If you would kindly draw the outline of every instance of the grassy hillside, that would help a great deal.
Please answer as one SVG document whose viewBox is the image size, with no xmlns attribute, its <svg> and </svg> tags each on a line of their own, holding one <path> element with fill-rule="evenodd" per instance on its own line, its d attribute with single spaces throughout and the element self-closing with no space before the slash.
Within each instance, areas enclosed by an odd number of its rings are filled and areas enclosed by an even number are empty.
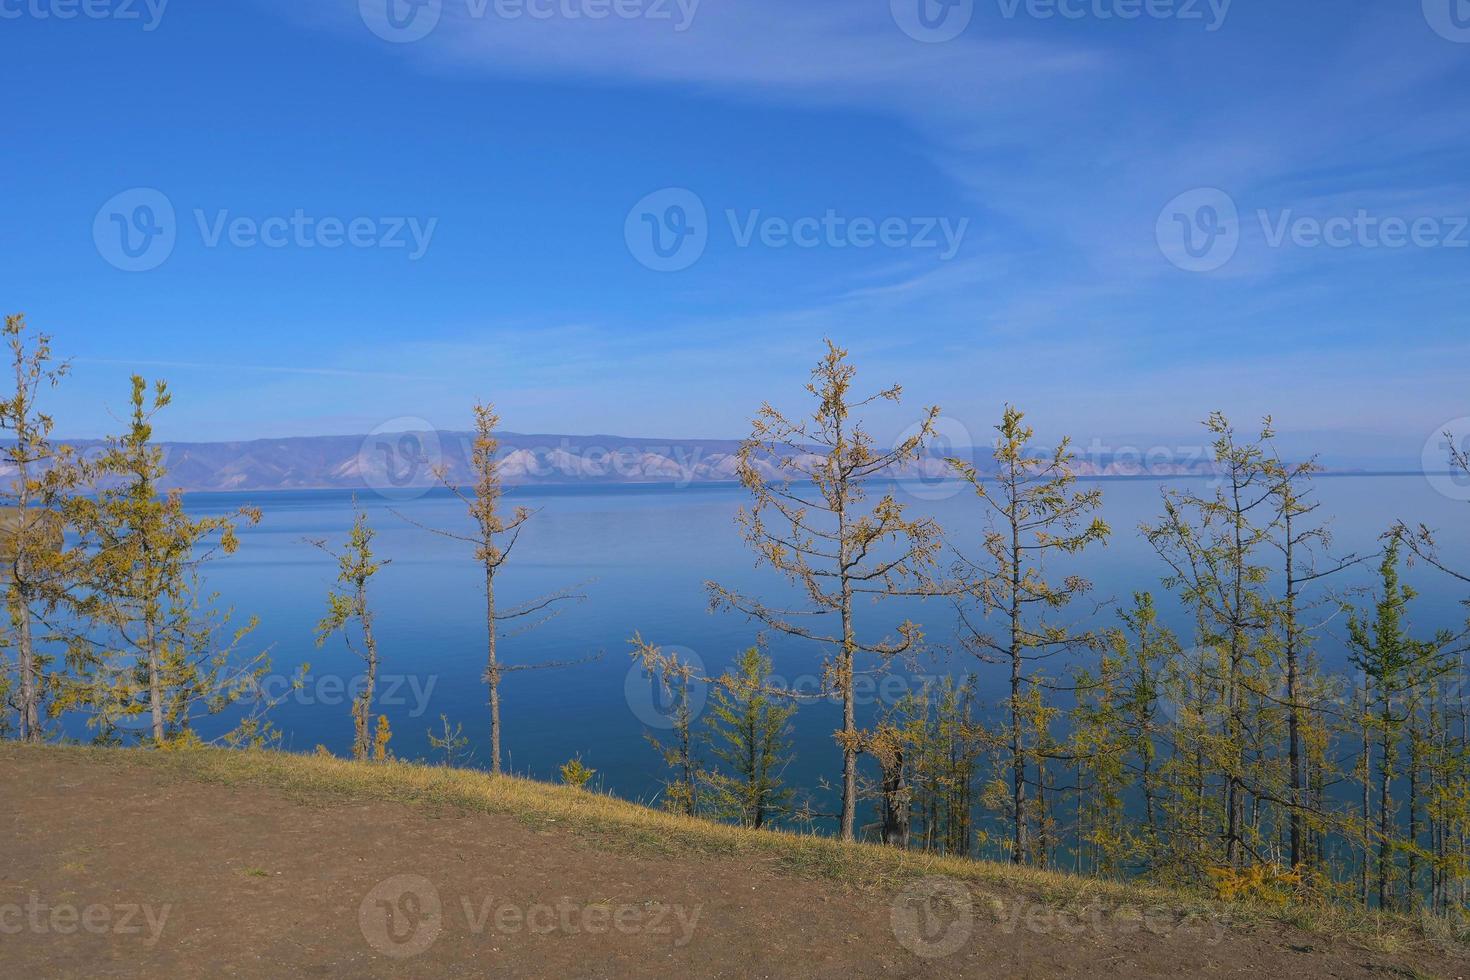
<svg viewBox="0 0 1470 980">
<path fill-rule="evenodd" d="M 304 801 L 341 800 L 385 801 L 416 807 L 449 807 L 511 816 L 530 827 L 574 834 L 597 847 L 650 857 L 711 855 L 752 857 L 781 874 L 832 881 L 850 888 L 891 893 L 920 878 L 938 875 L 968 884 L 984 898 L 987 889 L 1009 896 L 1021 895 L 1055 909 L 1108 916 L 1158 914 L 1221 923 L 1240 931 L 1271 920 L 1389 953 L 1428 946 L 1458 954 L 1468 952 L 1464 936 L 1452 936 L 1440 923 L 1331 908 L 1220 901 L 1171 889 L 1108 882 L 1002 864 L 903 852 L 872 844 L 846 844 L 832 838 L 735 827 L 651 809 L 605 795 L 509 776 L 493 777 L 481 772 L 401 763 L 361 764 L 326 756 L 257 751 L 194 750 L 166 752 L 65 747 L 33 747 L 4 742 L 0 747 L 0 759 L 20 760 L 34 752 L 113 766 L 143 767 L 160 775 L 229 785 L 268 787 Z"/>
</svg>

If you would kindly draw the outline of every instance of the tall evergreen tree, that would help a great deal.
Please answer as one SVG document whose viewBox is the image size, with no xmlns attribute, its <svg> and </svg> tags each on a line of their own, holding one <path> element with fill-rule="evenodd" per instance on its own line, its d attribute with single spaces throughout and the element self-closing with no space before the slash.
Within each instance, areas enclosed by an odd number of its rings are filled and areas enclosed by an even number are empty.
<svg viewBox="0 0 1470 980">
<path fill-rule="evenodd" d="M 1100 489 L 1076 490 L 1075 457 L 1066 438 L 1051 452 L 1038 452 L 1032 443 L 1034 433 L 1019 410 L 1007 405 L 997 431 L 994 459 L 998 472 L 990 481 L 972 463 L 953 457 L 949 464 L 986 506 L 989 523 L 982 542 L 985 559 L 961 557 L 957 567 L 957 594 L 975 605 L 983 616 L 1000 615 L 1004 628 L 994 633 L 960 602 L 962 642 L 980 661 L 1004 663 L 1009 669 L 1006 730 L 1010 787 L 1011 861 L 1046 860 L 1047 817 L 1042 810 L 1049 761 L 1043 749 L 1050 739 L 1045 722 L 1055 710 L 1045 703 L 1045 686 L 1037 665 L 1096 643 L 1096 634 L 1063 623 L 1062 611 L 1091 589 L 1091 583 L 1076 574 L 1049 581 L 1053 561 L 1081 553 L 1090 546 L 1106 542 L 1111 530 L 1097 512 L 1103 499 Z M 1028 803 L 1028 784 L 1036 786 L 1037 805 Z"/>
<path fill-rule="evenodd" d="M 341 552 L 335 551 L 322 539 L 312 542 L 336 560 L 338 568 L 336 583 L 328 593 L 327 612 L 316 628 L 316 645 L 321 648 L 332 634 L 340 632 L 349 650 L 363 662 L 362 686 L 354 693 L 351 714 L 353 722 L 353 758 L 361 762 L 373 757 L 375 735 L 372 728 L 373 708 L 379 664 L 379 655 L 368 591 L 373 578 L 388 561 L 376 559 L 372 547 L 375 533 L 368 523 L 367 516 L 354 499 L 354 521 Z"/>
<path fill-rule="evenodd" d="M 639 633 L 631 639 L 633 657 L 659 686 L 663 704 L 667 706 L 669 726 L 674 740 L 667 744 L 651 733 L 644 735 L 662 758 L 671 775 L 663 781 L 664 791 L 663 806 L 672 812 L 693 815 L 702 809 L 701 788 L 709 778 L 698 761 L 696 746 L 694 695 L 695 684 L 709 684 L 709 679 L 701 674 L 696 664 L 682 657 L 677 650 L 665 649 L 645 641 Z"/>
<path fill-rule="evenodd" d="M 225 515 L 191 517 L 180 492 L 160 490 L 167 473 L 163 451 L 153 443 L 153 418 L 171 402 L 166 385 L 159 381 L 150 389 L 142 377 L 133 376 L 129 425 L 122 435 L 109 440 L 90 475 L 97 481 L 95 492 L 66 500 L 66 520 L 86 551 L 84 595 L 76 607 L 89 625 L 71 636 L 75 659 L 96 668 L 86 676 L 76 703 L 89 709 L 104 741 L 136 738 L 156 747 L 200 740 L 194 719 L 248 705 L 271 666 L 268 655 L 239 652 L 245 638 L 255 628 L 256 620 L 230 631 L 230 611 L 215 607 L 216 595 L 203 592 L 199 571 L 206 561 L 237 551 L 236 522 L 258 523 L 260 511 L 247 507 Z M 257 743 L 269 735 L 262 714 L 271 706 L 259 701 L 221 739 Z"/>
<path fill-rule="evenodd" d="M 483 677 L 488 689 L 490 761 L 492 774 L 502 772 L 502 701 L 501 684 L 506 674 L 524 670 L 558 668 L 587 662 L 597 657 L 532 664 L 508 664 L 503 661 L 500 643 L 506 637 L 508 625 L 515 626 L 515 633 L 525 632 L 555 615 L 558 604 L 583 598 L 569 589 L 511 605 L 502 605 L 497 594 L 498 579 L 533 512 L 522 506 L 505 513 L 501 506 L 505 490 L 500 471 L 498 428 L 500 420 L 492 405 L 478 402 L 474 407 L 475 429 L 468 456 L 471 484 L 467 489 L 455 482 L 447 466 L 437 466 L 434 476 L 466 506 L 474 528 L 469 535 L 429 527 L 404 516 L 411 523 L 434 533 L 470 545 L 482 573 L 485 603 L 486 664 Z"/>
<path fill-rule="evenodd" d="M 777 701 L 770 688 L 772 661 L 753 646 L 742 653 L 731 670 L 724 672 L 712 685 L 705 730 L 713 757 L 725 766 L 712 769 L 708 775 L 714 813 L 758 829 L 789 809 L 794 791 L 784 785 L 781 772 L 794 758 L 790 739 L 796 704 Z"/>
<path fill-rule="evenodd" d="M 1167 859 L 1166 774 L 1160 755 L 1165 741 L 1163 707 L 1171 672 L 1178 669 L 1181 651 L 1174 633 L 1160 624 L 1152 594 L 1135 593 L 1133 606 L 1118 613 L 1121 626 L 1108 631 L 1108 645 L 1095 676 L 1085 670 L 1077 680 L 1078 698 L 1073 727 L 1079 775 L 1079 791 L 1086 799 L 1089 832 L 1078 836 L 1094 848 L 1094 865 L 1106 873 L 1118 873 L 1136 859 L 1145 872 L 1155 872 Z M 1141 819 L 1129 820 L 1125 805 L 1131 793 L 1142 799 Z"/>
<path fill-rule="evenodd" d="M 948 675 L 904 697 L 893 709 L 894 725 L 901 734 L 911 772 L 910 785 L 916 830 L 911 836 L 914 845 L 924 850 L 960 856 L 970 856 L 978 839 L 974 824 L 976 786 L 986 733 L 975 717 L 976 681 L 972 674 L 959 681 Z"/>
<path fill-rule="evenodd" d="M 739 476 L 754 501 L 737 518 L 744 537 L 759 559 L 797 586 L 800 608 L 787 609 L 709 582 L 713 606 L 742 612 L 782 634 L 813 642 L 829 653 L 826 687 L 842 701 L 842 721 L 835 737 L 842 754 L 840 837 L 855 840 L 859 760 L 866 735 L 858 728 L 854 683 L 861 659 L 875 661 L 871 669 L 879 672 L 920 641 L 920 628 L 908 619 L 897 624 L 892 634 L 879 638 L 858 627 L 854 605 L 862 596 L 875 599 L 922 591 L 922 581 L 940 548 L 940 528 L 931 518 L 912 518 L 891 492 L 870 504 L 866 482 L 892 474 L 898 466 L 916 460 L 933 432 L 939 409 L 926 409 L 913 435 L 887 451 L 878 448 L 857 412 L 879 402 L 900 402 L 902 389 L 897 385 L 863 397 L 853 391 L 855 368 L 848 362 L 848 352 L 828 340 L 827 353 L 814 370 L 806 389 L 817 404 L 808 419 L 792 418 L 766 403 L 757 415 L 739 456 Z"/>
<path fill-rule="evenodd" d="M 1256 441 L 1242 441 L 1227 418 L 1217 411 L 1204 424 L 1214 438 L 1214 458 L 1221 477 L 1213 495 L 1174 490 L 1165 492 L 1165 516 L 1161 523 L 1143 528 L 1150 542 L 1171 569 L 1166 581 L 1194 611 L 1202 646 L 1218 654 L 1216 673 L 1223 698 L 1223 726 L 1217 737 L 1203 743 L 1212 769 L 1222 777 L 1226 824 L 1221 830 L 1224 863 L 1232 870 L 1242 869 L 1256 842 L 1247 818 L 1247 800 L 1253 784 L 1263 789 L 1265 781 L 1250 748 L 1273 719 L 1260 693 L 1271 685 L 1273 605 L 1265 590 L 1269 572 L 1260 554 L 1273 533 L 1275 489 L 1264 445 L 1273 437 L 1269 418 Z"/>
<path fill-rule="evenodd" d="M 38 406 L 43 390 L 58 386 L 69 366 L 54 364 L 50 336 L 30 329 L 23 314 L 6 316 L 3 333 L 10 355 L 14 386 L 8 399 L 0 400 L 0 429 L 11 436 L 0 450 L 0 459 L 14 475 L 0 517 L 0 571 L 5 587 L 15 653 L 15 691 L 16 731 L 21 741 L 41 742 L 47 714 L 44 704 L 52 658 L 39 650 L 36 626 L 39 616 L 56 604 L 63 585 L 63 540 L 59 510 L 63 495 L 72 487 L 76 474 L 69 447 L 52 445 L 53 419 Z M 9 686 L 9 671 L 0 669 L 0 691 Z"/>
<path fill-rule="evenodd" d="M 1351 662 L 1364 678 L 1368 701 L 1363 718 L 1365 752 L 1370 747 L 1369 733 L 1376 739 L 1375 754 L 1364 761 L 1364 776 L 1369 775 L 1376 761 L 1377 825 L 1375 831 L 1377 846 L 1374 870 L 1378 907 L 1386 909 L 1396 906 L 1395 891 L 1400 872 L 1397 856 L 1399 852 L 1412 853 L 1417 841 L 1405 838 L 1393 794 L 1394 783 L 1400 778 L 1405 732 L 1413 728 L 1418 692 L 1453 669 L 1446 655 L 1453 636 L 1443 631 L 1430 641 L 1414 640 L 1410 634 L 1407 619 L 1408 608 L 1416 593 L 1401 582 L 1399 570 L 1401 543 L 1392 535 L 1380 567 L 1381 587 L 1371 618 L 1356 610 L 1349 610 L 1348 636 Z M 1411 890 L 1415 882 L 1410 879 L 1405 884 Z"/>
<path fill-rule="evenodd" d="M 1314 771 L 1311 738 L 1328 724 L 1310 693 L 1321 685 L 1313 656 L 1314 628 L 1305 618 L 1313 603 L 1305 598 L 1307 590 L 1368 559 L 1354 555 L 1321 566 L 1317 562 L 1332 540 L 1328 528 L 1314 519 L 1321 504 L 1314 499 L 1310 480 L 1321 470 L 1315 459 L 1289 465 L 1274 451 L 1264 463 L 1273 486 L 1276 513 L 1271 540 L 1281 555 L 1280 589 L 1275 610 L 1285 687 L 1278 700 L 1287 720 L 1287 811 L 1290 867 L 1306 881 L 1312 881 L 1318 872 L 1315 835 L 1322 833 L 1324 813 L 1311 789 Z"/>
</svg>

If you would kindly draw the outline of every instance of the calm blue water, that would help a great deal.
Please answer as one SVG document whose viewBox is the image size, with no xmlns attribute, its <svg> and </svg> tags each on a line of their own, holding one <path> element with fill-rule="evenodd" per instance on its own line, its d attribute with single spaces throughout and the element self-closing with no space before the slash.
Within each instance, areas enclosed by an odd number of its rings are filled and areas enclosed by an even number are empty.
<svg viewBox="0 0 1470 980">
<path fill-rule="evenodd" d="M 776 597 L 783 595 L 782 579 L 754 566 L 732 520 L 747 495 L 737 487 L 645 488 L 578 487 L 514 492 L 511 502 L 539 509 L 498 582 L 501 607 L 574 585 L 588 597 L 535 631 L 503 640 L 502 658 L 515 665 L 603 654 L 600 661 L 567 669 L 513 674 L 504 682 L 504 745 L 513 771 L 554 779 L 558 765 L 579 753 L 604 787 L 628 798 L 652 799 L 663 772 L 645 737 L 651 697 L 648 682 L 636 674 L 629 686 L 629 637 L 638 630 L 650 641 L 689 648 L 714 672 L 757 638 L 758 628 L 737 615 L 709 613 L 704 580 Z M 361 498 L 378 533 L 377 554 L 391 562 L 372 583 L 381 657 L 380 711 L 391 719 L 394 752 L 407 759 L 432 756 L 425 731 L 444 715 L 463 726 L 477 747 L 487 743 L 481 577 L 466 546 L 415 527 L 393 511 L 426 525 L 465 532 L 469 523 L 458 500 L 432 495 L 408 502 Z M 289 749 L 310 752 L 318 743 L 347 754 L 352 733 L 345 687 L 361 669 L 337 637 L 318 650 L 312 639 L 335 568 L 306 538 L 342 539 L 353 517 L 348 493 L 313 492 L 194 496 L 188 506 L 198 513 L 223 511 L 248 500 L 265 511 L 261 525 L 244 533 L 238 555 L 208 566 L 207 580 L 241 616 L 259 615 L 256 646 L 270 646 L 279 675 L 309 661 L 312 681 L 273 714 Z M 1396 517 L 1441 528 L 1447 555 L 1470 566 L 1470 505 L 1441 495 L 1419 476 L 1320 478 L 1317 492 L 1335 533 L 1334 554 L 1373 551 L 1377 537 Z M 1153 589 L 1176 626 L 1187 622 L 1161 592 L 1162 564 L 1135 529 L 1158 515 L 1161 481 L 1102 482 L 1113 541 L 1078 560 L 1075 570 L 1094 579 L 1097 598 L 1128 602 L 1134 590 Z M 913 600 L 863 611 L 865 624 L 882 629 L 909 615 L 924 625 L 933 654 L 923 669 L 932 673 L 975 666 L 961 654 L 950 656 L 955 614 L 942 602 Z M 821 702 L 804 705 L 797 718 L 796 759 L 787 778 L 808 786 L 838 770 L 838 754 L 829 737 L 838 717 L 835 706 Z M 1463 622 L 1462 594 L 1446 576 L 1416 567 L 1407 576 L 1422 591 L 1413 616 L 1421 633 Z M 935 515 L 958 540 L 974 546 L 984 522 L 978 502 L 958 489 L 949 499 L 922 500 L 900 493 L 913 507 Z M 821 655 L 793 640 L 772 640 L 777 674 L 789 684 L 813 684 Z M 1327 663 L 1341 663 L 1341 642 L 1328 627 L 1319 648 Z M 1371 562 L 1337 580 L 1339 588 L 1372 584 Z M 988 701 L 999 699 L 998 674 L 981 671 Z M 866 701 L 881 702 L 905 690 L 891 685 Z"/>
</svg>

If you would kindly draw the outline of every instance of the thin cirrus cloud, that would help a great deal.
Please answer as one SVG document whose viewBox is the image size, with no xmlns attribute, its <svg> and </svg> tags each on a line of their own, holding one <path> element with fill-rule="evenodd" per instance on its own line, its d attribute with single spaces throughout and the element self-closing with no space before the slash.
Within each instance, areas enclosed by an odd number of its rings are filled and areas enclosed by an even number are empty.
<svg viewBox="0 0 1470 980">
<path fill-rule="evenodd" d="M 1276 390 L 1282 412 L 1322 426 L 1357 417 L 1344 392 L 1382 391 L 1373 376 L 1396 311 L 1418 327 L 1395 346 L 1395 375 L 1422 379 L 1423 412 L 1401 407 L 1387 413 L 1395 453 L 1450 406 L 1453 383 L 1437 367 L 1446 350 L 1463 352 L 1466 320 L 1453 301 L 1464 275 L 1445 253 L 1283 248 L 1267 241 L 1268 223 L 1286 215 L 1331 217 L 1365 211 L 1408 217 L 1470 212 L 1464 170 L 1470 103 L 1450 97 L 1470 76 L 1470 49 L 1435 36 L 1414 4 L 1368 5 L 1311 0 L 1288 7 L 1235 5 L 1219 31 L 1181 23 L 1096 24 L 1007 19 L 997 4 L 980 4 L 965 36 L 944 44 L 918 44 L 897 29 L 885 3 L 699 3 L 687 30 L 648 20 L 470 17 L 469 0 L 444 0 L 442 22 L 428 38 L 408 45 L 380 43 L 364 28 L 356 0 L 281 10 L 436 75 L 479 74 L 648 87 L 729 102 L 873 115 L 910 137 L 987 221 L 975 230 L 965 259 L 938 269 L 864 269 L 865 280 L 830 282 L 827 296 L 772 296 L 766 309 L 739 313 L 748 339 L 857 333 L 860 340 L 898 319 L 918 320 L 937 345 L 1037 350 L 1057 360 L 1062 378 L 1084 379 L 1105 355 L 1111 374 L 1091 384 L 1118 391 L 1119 401 L 1093 417 L 1099 426 L 1138 427 L 1138 387 L 1227 400 L 1243 392 L 1232 372 L 1212 369 L 1225 345 L 1271 344 L 1285 352 L 1331 348 L 1316 369 L 1332 373 L 1319 384 Z M 1221 187 L 1241 206 L 1241 245 L 1234 260 L 1208 275 L 1192 275 L 1169 265 L 1154 236 L 1161 208 L 1180 191 Z M 705 334 L 678 310 L 650 310 L 645 317 L 686 341 Z M 640 348 L 609 353 L 631 371 L 657 339 L 649 332 Z M 1263 350 L 1252 378 L 1278 377 Z M 710 424 L 727 421 L 733 410 L 712 412 Z"/>
</svg>

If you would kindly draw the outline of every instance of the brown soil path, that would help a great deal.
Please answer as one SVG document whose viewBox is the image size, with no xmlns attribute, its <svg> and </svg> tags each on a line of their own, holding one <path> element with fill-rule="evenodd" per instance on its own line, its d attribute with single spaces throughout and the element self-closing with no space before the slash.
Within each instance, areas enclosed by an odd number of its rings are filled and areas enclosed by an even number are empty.
<svg viewBox="0 0 1470 980">
<path fill-rule="evenodd" d="M 1013 895 L 954 895 L 972 914 L 939 903 L 926 914 L 886 895 L 782 876 L 752 859 L 646 857 L 603 850 L 554 826 L 536 830 L 510 817 L 373 802 L 301 800 L 254 786 L 205 783 L 139 766 L 110 766 L 91 758 L 0 750 L 0 977 L 410 976 L 439 977 L 925 977 L 1466 976 L 1464 962 L 1420 953 L 1397 958 L 1272 925 L 1230 931 L 1205 922 L 1174 922 L 1143 929 L 1137 921 L 1070 919 Z"/>
</svg>

